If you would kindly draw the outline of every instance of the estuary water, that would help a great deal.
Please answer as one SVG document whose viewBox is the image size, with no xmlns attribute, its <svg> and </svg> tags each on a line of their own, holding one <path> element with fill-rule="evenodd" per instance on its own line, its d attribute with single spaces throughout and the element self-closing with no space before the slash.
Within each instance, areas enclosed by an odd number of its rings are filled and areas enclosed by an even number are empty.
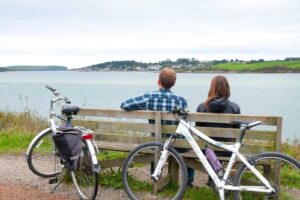
<svg viewBox="0 0 300 200">
<path fill-rule="evenodd" d="M 56 88 L 64 95 L 71 99 L 72 103 L 81 107 L 96 108 L 119 108 L 121 102 L 129 98 L 144 94 L 147 91 L 153 91 L 157 89 L 157 83 L 158 73 L 154 72 L 86 72 L 64 71 L 49 71 L 47 72 L 6 72 L 0 73 L 0 110 L 24 111 L 24 109 L 30 109 L 42 116 L 47 117 L 49 112 L 49 101 L 53 96 L 51 92 L 43 87 L 48 84 Z M 283 117 L 283 134 L 285 138 L 289 138 L 300 137 L 300 74 L 225 74 L 230 84 L 231 90 L 231 100 L 239 104 L 243 114 L 260 115 L 274 115 Z M 171 90 L 175 93 L 184 97 L 188 100 L 188 106 L 190 111 L 195 111 L 198 105 L 206 99 L 211 80 L 216 74 L 204 73 L 199 74 L 191 73 L 181 73 L 177 75 L 177 81 L 175 87 Z"/>
</svg>

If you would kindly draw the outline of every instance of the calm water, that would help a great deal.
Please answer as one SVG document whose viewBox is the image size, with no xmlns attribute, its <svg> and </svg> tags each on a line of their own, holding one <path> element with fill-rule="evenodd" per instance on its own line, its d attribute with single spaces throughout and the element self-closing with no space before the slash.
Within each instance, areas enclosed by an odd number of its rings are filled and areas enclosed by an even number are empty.
<svg viewBox="0 0 300 200">
<path fill-rule="evenodd" d="M 48 116 L 49 102 L 53 95 L 43 87 L 46 83 L 56 88 L 71 99 L 73 104 L 91 108 L 119 108 L 120 102 L 128 98 L 143 94 L 146 91 L 150 91 L 158 89 L 156 83 L 158 74 L 149 72 L 6 72 L 0 74 L 0 109 L 3 110 L 7 108 L 11 110 L 22 111 L 26 106 L 44 116 Z M 299 136 L 300 129 L 299 125 L 300 121 L 300 74 L 226 74 L 231 86 L 231 100 L 238 103 L 243 114 L 274 115 L 283 116 L 283 133 L 285 137 L 293 138 L 295 136 Z M 190 111 L 195 111 L 199 103 L 205 100 L 209 87 L 211 79 L 215 74 L 188 74 L 178 74 L 178 79 L 173 91 L 178 94 L 185 97 L 188 101 Z"/>
</svg>

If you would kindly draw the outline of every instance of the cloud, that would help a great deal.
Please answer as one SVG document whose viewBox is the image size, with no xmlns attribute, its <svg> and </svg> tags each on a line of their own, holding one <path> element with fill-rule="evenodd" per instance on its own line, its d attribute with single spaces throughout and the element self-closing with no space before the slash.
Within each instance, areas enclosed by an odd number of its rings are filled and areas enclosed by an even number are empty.
<svg viewBox="0 0 300 200">
<path fill-rule="evenodd" d="M 300 2 L 293 0 L 278 1 L 274 0 L 255 0 L 251 1 L 241 0 L 208 1 L 200 0 L 175 1 L 167 0 L 162 1 L 156 0 L 149 1 L 127 0 L 96 1 L 68 0 L 63 1 L 51 0 L 40 1 L 36 0 L 19 1 L 14 0 L 1 0 L 0 5 L 0 66 L 16 64 L 16 59 L 20 64 L 51 63 L 55 60 L 69 66 L 76 67 L 112 60 L 131 59 L 137 59 L 141 61 L 155 61 L 166 58 L 193 57 L 200 59 L 247 58 L 251 59 L 260 58 L 283 58 L 287 56 L 300 56 L 300 35 L 300 14 L 298 10 Z"/>
</svg>

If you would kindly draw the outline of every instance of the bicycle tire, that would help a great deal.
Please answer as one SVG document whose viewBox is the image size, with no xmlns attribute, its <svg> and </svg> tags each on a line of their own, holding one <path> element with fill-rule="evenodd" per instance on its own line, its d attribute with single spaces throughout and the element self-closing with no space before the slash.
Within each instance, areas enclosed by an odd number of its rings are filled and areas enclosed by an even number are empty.
<svg viewBox="0 0 300 200">
<path fill-rule="evenodd" d="M 79 195 L 81 200 L 93 200 L 97 196 L 98 188 L 98 183 L 99 173 L 94 171 L 93 169 L 93 165 L 90 152 L 86 142 L 82 139 L 82 148 L 80 156 L 80 165 L 79 169 L 70 172 L 71 174 L 72 180 L 75 186 L 76 190 Z"/>
<path fill-rule="evenodd" d="M 255 192 L 239 191 L 234 191 L 234 199 L 239 200 L 248 198 L 261 199 L 265 199 L 266 197 L 270 199 L 282 199 L 284 198 L 293 199 L 289 192 L 291 188 L 295 188 L 300 191 L 300 186 L 295 182 L 300 183 L 300 163 L 296 160 L 284 154 L 277 152 L 267 152 L 265 153 L 258 154 L 250 158 L 250 164 L 255 166 L 255 168 L 262 172 L 262 173 L 276 191 L 272 194 L 268 194 Z M 234 186 L 238 186 L 246 184 L 248 185 L 250 184 L 254 186 L 261 186 L 263 185 L 258 179 L 252 172 L 247 174 L 248 167 L 246 165 L 242 164 L 239 168 L 235 177 Z M 271 170 L 269 174 L 263 174 L 265 168 L 268 167 L 268 170 Z M 280 166 L 280 170 L 275 171 L 275 163 L 277 163 L 277 166 Z M 291 176 L 288 174 L 292 174 L 294 173 L 296 174 Z M 298 198 L 300 197 L 295 197 L 295 199 Z"/>
<path fill-rule="evenodd" d="M 143 190 L 142 187 L 147 187 L 151 186 L 151 180 L 153 185 L 153 181 L 150 177 L 153 171 L 149 170 L 149 164 L 151 166 L 152 161 L 153 157 L 153 153 L 155 150 L 162 151 L 163 147 L 162 143 L 153 142 L 151 143 L 146 143 L 139 146 L 134 149 L 130 153 L 124 161 L 122 165 L 122 181 L 124 185 L 126 193 L 130 199 L 134 200 L 148 198 L 147 196 L 141 197 L 141 194 L 137 194 L 136 193 L 136 186 L 140 188 L 137 193 L 139 193 Z M 170 156 L 174 157 L 172 158 L 173 162 L 176 161 L 179 168 L 178 178 L 180 179 L 179 182 L 180 185 L 175 195 L 171 197 L 173 200 L 177 200 L 182 199 L 186 189 L 187 185 L 187 168 L 182 158 L 172 146 L 168 149 L 170 154 L 169 159 L 166 163 L 168 162 L 169 167 L 175 165 L 170 165 L 168 161 L 170 161 Z M 153 193 L 151 195 L 151 199 L 161 199 L 160 192 L 156 198 Z M 145 156 L 143 161 L 139 161 L 134 159 L 135 157 L 139 159 L 143 157 Z M 136 161 L 136 168 L 133 167 Z M 165 195 L 164 199 L 168 198 Z M 150 150 L 152 153 L 149 154 Z M 146 189 L 149 193 L 149 187 L 148 190 Z M 153 164 L 153 169 L 155 169 Z M 162 174 L 161 178 L 164 176 Z M 143 174 L 147 174 L 144 176 Z M 141 151 L 146 150 L 143 152 Z M 143 162 L 141 163 L 137 162 Z"/>
<path fill-rule="evenodd" d="M 41 177 L 48 178 L 54 177 L 58 175 L 61 171 L 62 167 L 61 165 L 59 156 L 52 139 L 52 132 L 49 128 L 49 130 L 44 132 L 33 144 L 29 150 L 28 153 L 27 158 L 27 162 L 30 170 L 35 174 Z"/>
</svg>

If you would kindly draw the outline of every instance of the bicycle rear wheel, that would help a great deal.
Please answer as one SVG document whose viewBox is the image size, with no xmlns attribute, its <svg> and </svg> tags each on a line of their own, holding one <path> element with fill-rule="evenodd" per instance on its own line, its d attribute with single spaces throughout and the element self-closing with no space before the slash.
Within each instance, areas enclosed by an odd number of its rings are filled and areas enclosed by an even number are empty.
<svg viewBox="0 0 300 200">
<path fill-rule="evenodd" d="M 86 143 L 83 139 L 82 142 L 82 148 L 80 156 L 80 168 L 74 171 L 71 171 L 71 174 L 72 180 L 79 195 L 81 200 L 91 200 L 95 199 L 96 196 L 98 191 L 98 172 L 93 171 L 92 165 L 93 167 L 93 165 L 91 157 L 91 153 L 90 153 Z"/>
<path fill-rule="evenodd" d="M 270 194 L 256 192 L 242 191 L 235 191 L 234 196 L 235 200 L 248 199 L 284 199 L 293 200 L 299 199 L 300 189 L 300 163 L 296 160 L 288 156 L 281 153 L 275 152 L 271 152 L 269 153 L 262 153 L 255 156 L 251 158 L 251 163 L 270 183 L 272 187 L 276 190 L 274 193 Z M 238 170 L 234 182 L 234 186 L 264 186 L 262 182 L 243 164 Z"/>
<path fill-rule="evenodd" d="M 55 177 L 57 175 L 61 172 L 62 166 L 60 160 L 60 158 L 56 149 L 52 138 L 52 132 L 49 128 L 48 132 L 46 129 L 44 132 L 33 144 L 31 148 L 29 150 L 27 157 L 27 162 L 30 170 L 35 174 L 39 176 L 47 178 L 51 177 Z"/>
<path fill-rule="evenodd" d="M 187 168 L 181 156 L 170 146 L 169 153 L 169 157 L 162 169 L 162 173 L 159 177 L 159 179 L 155 182 L 151 179 L 151 175 L 154 171 L 155 168 L 154 163 L 154 159 L 156 155 L 159 160 L 163 148 L 163 144 L 159 143 L 147 143 L 139 146 L 132 151 L 124 161 L 122 167 L 122 180 L 127 194 L 131 199 L 135 200 L 140 199 L 160 199 L 164 197 L 163 199 L 172 199 L 176 200 L 182 198 L 186 189 L 187 181 Z"/>
</svg>

